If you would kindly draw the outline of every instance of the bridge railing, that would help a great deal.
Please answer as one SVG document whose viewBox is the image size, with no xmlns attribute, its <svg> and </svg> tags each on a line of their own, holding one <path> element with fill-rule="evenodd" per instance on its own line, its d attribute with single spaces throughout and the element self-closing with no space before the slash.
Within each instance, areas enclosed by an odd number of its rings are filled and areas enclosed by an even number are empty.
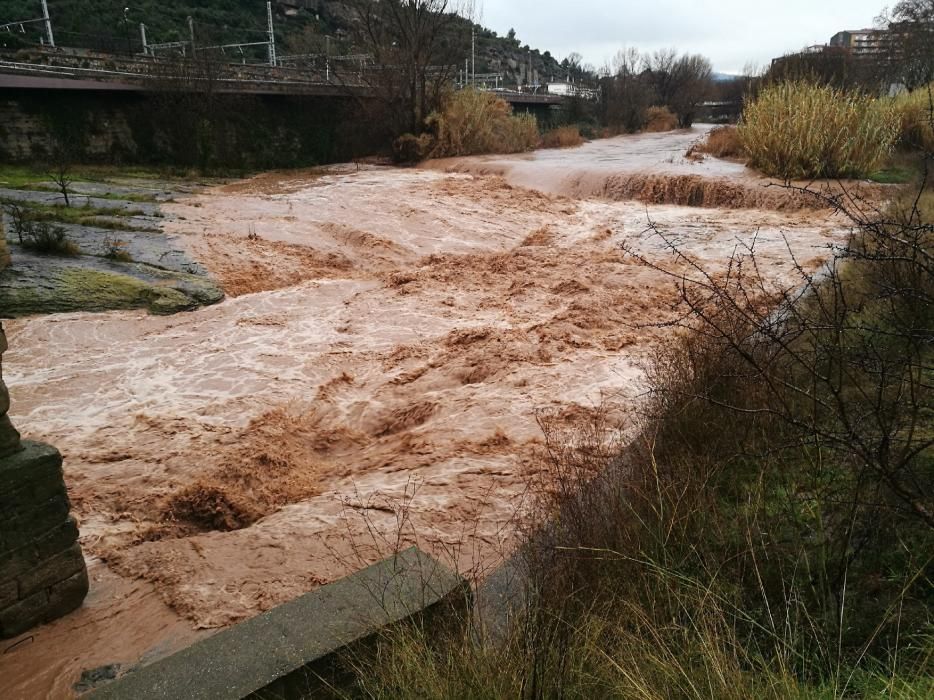
<svg viewBox="0 0 934 700">
<path fill-rule="evenodd" d="M 12 60 L 0 58 L 0 71 L 76 79 L 126 82 L 142 86 L 170 82 L 216 82 L 222 84 L 253 84 L 291 86 L 363 86 L 362 74 L 364 67 L 360 66 L 350 70 L 317 69 L 306 66 L 275 66 L 248 64 L 236 64 L 187 58 L 118 57 L 104 54 L 79 54 L 43 52 L 33 56 L 27 55 L 25 60 Z"/>
<path fill-rule="evenodd" d="M 133 89 L 175 89 L 213 84 L 228 92 L 258 90 L 288 93 L 319 90 L 326 88 L 336 91 L 349 88 L 358 94 L 393 80 L 385 74 L 403 70 L 398 66 L 375 65 L 369 56 L 361 55 L 328 57 L 323 66 L 307 59 L 294 65 L 239 64 L 212 60 L 207 57 L 128 57 L 88 52 L 46 50 L 15 54 L 15 58 L 0 54 L 0 73 L 103 82 L 120 83 Z M 560 96 L 501 89 L 490 90 L 506 101 L 516 104 L 556 105 L 564 101 Z M 453 68 L 440 66 L 436 69 L 454 73 Z"/>
</svg>

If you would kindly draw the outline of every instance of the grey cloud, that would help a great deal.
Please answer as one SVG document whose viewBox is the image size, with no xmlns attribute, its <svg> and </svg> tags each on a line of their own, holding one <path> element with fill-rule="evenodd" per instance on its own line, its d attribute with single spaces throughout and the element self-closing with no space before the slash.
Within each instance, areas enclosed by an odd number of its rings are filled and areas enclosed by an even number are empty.
<svg viewBox="0 0 934 700">
<path fill-rule="evenodd" d="M 622 46 L 633 46 L 645 50 L 673 46 L 683 51 L 704 54 L 711 58 L 716 69 L 727 72 L 740 70 L 746 63 L 767 64 L 770 59 L 810 44 L 826 42 L 837 30 L 870 26 L 885 4 L 885 0 L 841 0 L 818 2 L 814 0 L 786 0 L 780 3 L 743 2 L 736 0 L 713 3 L 681 2 L 670 0 L 639 1 L 583 0 L 552 2 L 529 0 L 484 0 L 482 23 L 503 35 L 513 27 L 522 42 L 561 57 L 577 50 L 588 62 L 600 66 Z"/>
</svg>

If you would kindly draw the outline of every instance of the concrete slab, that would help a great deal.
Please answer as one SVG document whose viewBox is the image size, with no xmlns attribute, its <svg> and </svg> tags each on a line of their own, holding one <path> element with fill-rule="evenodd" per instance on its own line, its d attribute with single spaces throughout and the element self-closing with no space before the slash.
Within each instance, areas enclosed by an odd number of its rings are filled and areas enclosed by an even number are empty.
<svg viewBox="0 0 934 700">
<path fill-rule="evenodd" d="M 466 581 L 414 547 L 358 573 L 317 590 L 255 618 L 221 632 L 174 655 L 129 674 L 87 696 L 96 700 L 122 699 L 143 700 L 167 699 L 212 700 L 264 697 L 288 698 L 330 696 L 329 687 L 348 675 L 342 661 L 345 654 L 361 652 L 383 628 L 418 617 L 468 605 L 470 594 Z"/>
</svg>

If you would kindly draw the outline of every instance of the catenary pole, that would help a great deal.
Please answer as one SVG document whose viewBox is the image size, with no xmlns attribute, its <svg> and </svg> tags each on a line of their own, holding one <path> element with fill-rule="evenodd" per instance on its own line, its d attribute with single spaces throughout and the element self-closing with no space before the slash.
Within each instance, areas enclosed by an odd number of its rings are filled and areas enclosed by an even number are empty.
<svg viewBox="0 0 934 700">
<path fill-rule="evenodd" d="M 267 4 L 268 32 L 269 48 L 269 64 L 274 67 L 277 65 L 277 60 L 273 19 L 272 3 L 270 0 Z"/>
<path fill-rule="evenodd" d="M 47 38 L 49 45 L 54 48 L 55 44 L 54 37 L 47 4 L 47 0 L 41 0 L 44 21 L 46 30 Z"/>
</svg>

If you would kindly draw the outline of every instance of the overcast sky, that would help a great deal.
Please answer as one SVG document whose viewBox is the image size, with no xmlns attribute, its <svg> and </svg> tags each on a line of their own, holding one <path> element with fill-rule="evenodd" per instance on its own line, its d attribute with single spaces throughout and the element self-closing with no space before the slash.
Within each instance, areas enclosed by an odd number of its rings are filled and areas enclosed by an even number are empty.
<svg viewBox="0 0 934 700">
<path fill-rule="evenodd" d="M 767 66 L 771 59 L 808 45 L 827 42 L 836 31 L 870 27 L 889 0 L 773 0 L 769 2 L 730 0 L 711 2 L 693 2 L 670 0 L 477 0 L 482 7 L 481 23 L 503 36 L 514 27 L 520 42 L 543 51 L 547 50 L 560 59 L 575 51 L 582 53 L 585 62 L 600 68 L 621 46 L 633 46 L 643 50 L 673 47 L 692 53 L 702 53 L 711 59 L 717 72 L 739 73 L 747 63 Z"/>
</svg>

